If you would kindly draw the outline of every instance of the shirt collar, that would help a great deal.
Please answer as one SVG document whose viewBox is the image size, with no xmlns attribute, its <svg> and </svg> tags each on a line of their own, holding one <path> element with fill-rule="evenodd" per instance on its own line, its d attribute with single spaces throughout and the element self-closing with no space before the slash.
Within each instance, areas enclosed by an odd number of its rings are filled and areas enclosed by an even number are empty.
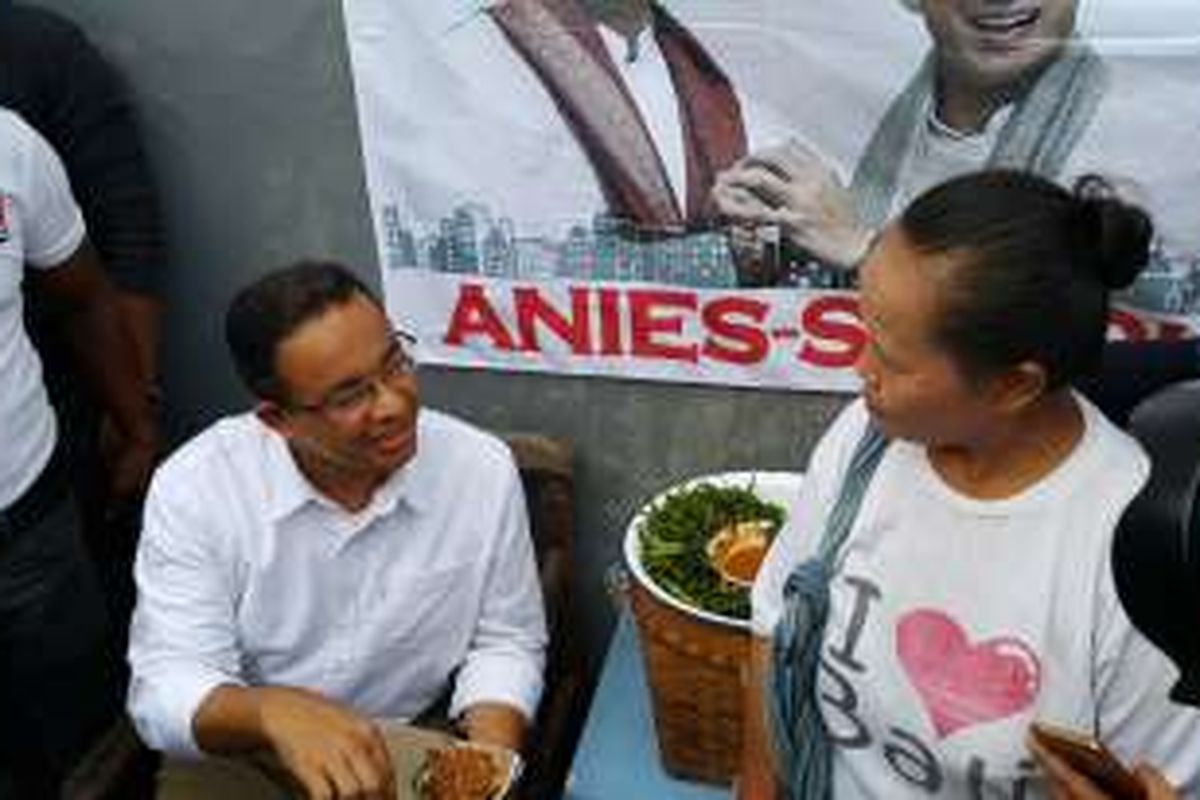
<svg viewBox="0 0 1200 800">
<path fill-rule="evenodd" d="M 654 58 L 657 45 L 652 24 L 648 25 L 632 37 L 625 36 L 603 24 L 596 24 L 596 28 L 614 64 L 622 71 L 632 69 L 637 63 L 644 63 L 647 58 Z"/>
<path fill-rule="evenodd" d="M 995 138 L 1012 113 L 1014 107 L 1013 103 L 1007 103 L 994 111 L 985 124 L 982 130 L 974 132 L 966 132 L 952 127 L 939 118 L 937 112 L 936 103 L 931 96 L 926 106 L 926 122 L 928 130 L 935 135 L 947 139 L 960 142 L 983 141 L 989 141 Z"/>
<path fill-rule="evenodd" d="M 319 491 L 300 470 L 284 437 L 260 422 L 265 432 L 265 468 L 271 520 L 280 522 L 308 505 L 313 504 L 353 517 L 369 516 L 375 517 L 390 513 L 400 501 L 418 514 L 428 508 L 432 490 L 428 456 L 424 457 L 419 426 L 417 455 L 408 463 L 399 468 L 376 490 L 369 503 L 363 510 L 353 515 L 343 509 Z"/>
</svg>

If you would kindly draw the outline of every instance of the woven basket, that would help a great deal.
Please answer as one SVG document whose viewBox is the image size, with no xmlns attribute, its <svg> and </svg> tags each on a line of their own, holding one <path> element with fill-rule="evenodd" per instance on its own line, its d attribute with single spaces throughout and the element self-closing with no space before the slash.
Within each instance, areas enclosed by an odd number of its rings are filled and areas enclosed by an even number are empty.
<svg viewBox="0 0 1200 800">
<path fill-rule="evenodd" d="M 729 784 L 737 771 L 742 751 L 742 670 L 749 653 L 750 635 L 748 623 L 686 606 L 655 585 L 639 563 L 638 529 L 645 512 L 666 494 L 657 496 L 629 525 L 624 542 L 625 560 L 630 574 L 629 597 L 637 624 L 651 696 L 661 761 L 666 771 L 677 778 L 715 784 Z M 684 486 L 703 481 L 726 485 L 753 485 L 761 498 L 787 505 L 798 489 L 800 476 L 794 473 L 729 473 L 698 478 Z"/>
<path fill-rule="evenodd" d="M 661 602 L 637 581 L 631 583 L 630 598 L 638 626 L 651 693 L 661 761 L 667 772 L 679 778 L 728 785 L 736 771 L 741 751 L 742 710 L 740 672 L 749 648 L 749 632 L 688 616 Z"/>
</svg>

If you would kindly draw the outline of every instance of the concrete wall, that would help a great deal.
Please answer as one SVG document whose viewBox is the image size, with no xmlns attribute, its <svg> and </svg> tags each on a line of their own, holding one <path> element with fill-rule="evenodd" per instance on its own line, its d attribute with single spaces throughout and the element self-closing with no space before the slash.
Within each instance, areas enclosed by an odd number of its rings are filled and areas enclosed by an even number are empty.
<svg viewBox="0 0 1200 800">
<path fill-rule="evenodd" d="M 199 4 L 153 0 L 38 0 L 76 20 L 126 74 L 140 107 L 147 141 L 165 199 L 172 246 L 164 365 L 172 437 L 177 440 L 246 403 L 225 356 L 219 327 L 225 304 L 237 287 L 268 268 L 300 255 L 329 255 L 358 266 L 365 277 L 377 283 L 347 54 L 337 0 L 208 0 Z M 619 558 L 620 534 L 633 511 L 649 494 L 687 475 L 736 468 L 793 468 L 802 465 L 816 437 L 846 398 L 546 376 L 431 370 L 421 376 L 426 401 L 493 429 L 534 430 L 572 438 L 578 450 L 578 581 L 587 639 L 599 654 L 613 618 L 601 584 L 605 568 Z"/>
</svg>

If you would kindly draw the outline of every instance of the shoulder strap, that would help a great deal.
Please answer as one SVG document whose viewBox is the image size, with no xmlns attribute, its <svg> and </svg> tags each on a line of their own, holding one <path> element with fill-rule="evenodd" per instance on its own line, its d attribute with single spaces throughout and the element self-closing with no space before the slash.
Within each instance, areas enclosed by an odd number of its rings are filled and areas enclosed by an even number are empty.
<svg viewBox="0 0 1200 800">
<path fill-rule="evenodd" d="M 827 800 L 831 795 L 832 750 L 814 694 L 820 649 L 829 606 L 829 586 L 838 556 L 854 524 L 873 475 L 889 443 L 880 430 L 870 421 L 857 445 L 843 479 L 837 499 L 828 516 L 816 556 L 796 566 L 784 585 L 784 611 L 773 637 L 766 702 L 775 747 L 788 800 Z"/>
<path fill-rule="evenodd" d="M 876 425 L 869 421 L 855 449 L 839 490 L 839 494 L 826 521 L 818 556 L 831 568 L 852 527 L 871 480 L 886 448 L 888 441 Z"/>
</svg>

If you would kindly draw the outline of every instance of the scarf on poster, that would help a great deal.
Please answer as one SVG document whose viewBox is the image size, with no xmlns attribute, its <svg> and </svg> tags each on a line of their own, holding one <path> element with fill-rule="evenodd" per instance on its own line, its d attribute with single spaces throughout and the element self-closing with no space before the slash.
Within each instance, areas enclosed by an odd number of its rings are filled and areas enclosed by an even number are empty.
<svg viewBox="0 0 1200 800">
<path fill-rule="evenodd" d="M 1073 39 L 1058 59 L 1048 66 L 1019 101 L 999 131 L 998 139 L 985 165 L 979 167 L 1025 169 L 1054 180 L 1059 175 L 1070 153 L 1092 119 L 1107 86 L 1107 69 L 1093 49 Z M 854 172 L 851 188 L 861 220 L 872 229 L 880 227 L 890 216 L 904 165 L 910 157 L 921 127 L 933 107 L 936 76 L 936 57 L 931 51 L 911 81 L 891 103 L 872 136 Z"/>
<path fill-rule="evenodd" d="M 488 8 L 488 13 L 541 80 L 590 161 L 612 215 L 649 227 L 677 230 L 706 220 L 712 215 L 710 193 L 716 175 L 746 153 L 747 145 L 740 105 L 730 81 L 697 40 L 658 5 L 653 6 L 655 39 L 667 64 L 678 99 L 686 150 L 686 209 L 680 209 L 659 154 L 639 112 L 589 15 L 575 0 L 508 0 Z"/>
</svg>

